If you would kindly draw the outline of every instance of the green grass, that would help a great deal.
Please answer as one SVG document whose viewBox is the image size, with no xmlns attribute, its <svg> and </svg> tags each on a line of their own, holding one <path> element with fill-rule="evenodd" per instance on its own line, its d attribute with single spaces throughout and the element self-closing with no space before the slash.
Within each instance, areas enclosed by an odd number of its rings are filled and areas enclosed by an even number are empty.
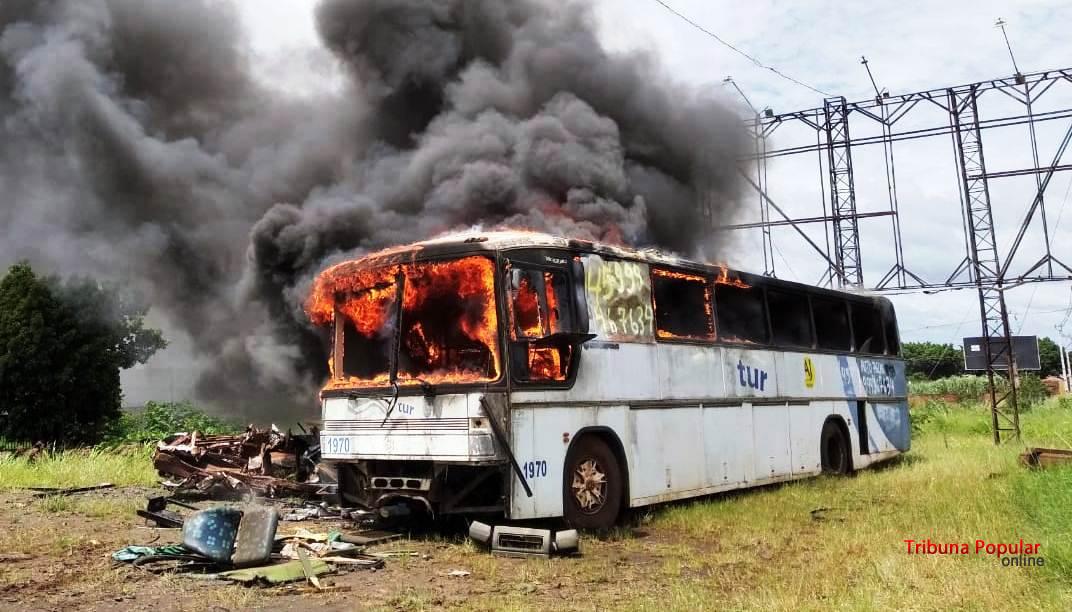
<svg viewBox="0 0 1072 612">
<path fill-rule="evenodd" d="M 151 486 L 157 483 L 157 475 L 153 468 L 149 451 L 144 447 L 127 447 L 114 449 L 83 449 L 52 453 L 39 457 L 32 462 L 20 457 L 0 458 L 0 491 L 30 487 L 70 487 L 89 486 L 104 483 L 112 483 L 118 486 Z"/>
<path fill-rule="evenodd" d="M 494 557 L 466 540 L 444 537 L 398 541 L 389 546 L 428 553 L 435 559 L 401 557 L 388 560 L 389 593 L 362 601 L 373 608 L 412 610 L 451 608 L 478 610 L 614 609 L 619 610 L 875 610 L 880 609 L 1051 610 L 1072 609 L 1072 468 L 1034 470 L 1021 467 L 1017 456 L 1024 446 L 1072 447 L 1072 401 L 1047 400 L 1022 416 L 1023 443 L 994 446 L 989 435 L 989 414 L 982 406 L 927 402 L 913 409 L 914 428 L 913 449 L 900 460 L 844 478 L 824 477 L 650 509 L 636 518 L 635 528 L 623 527 L 602 538 L 585 535 L 580 558 L 521 561 Z M 60 454 L 31 465 L 14 460 L 0 461 L 0 487 L 85 485 L 108 481 L 118 484 L 151 484 L 156 480 L 146 453 L 90 451 Z M 1004 567 L 994 556 L 907 554 L 905 539 L 939 542 L 1014 541 L 1041 542 L 1044 567 Z M 31 507 L 48 515 L 79 514 L 110 522 L 132 512 L 137 500 L 47 497 Z M 456 580 L 443 577 L 451 569 L 468 569 L 473 575 Z M 178 582 L 166 590 L 203 589 Z M 59 540 L 54 546 L 75 549 L 78 544 Z M 235 590 L 234 597 L 253 597 L 251 590 Z"/>
<path fill-rule="evenodd" d="M 899 461 L 846 478 L 824 477 L 653 509 L 642 516 L 639 536 L 620 528 L 607 540 L 585 537 L 582 560 L 523 561 L 509 566 L 482 553 L 455 546 L 448 557 L 495 585 L 477 587 L 488 594 L 461 604 L 464 609 L 545 609 L 556 601 L 552 585 L 566 585 L 592 596 L 568 598 L 569 608 L 639 610 L 873 610 L 882 609 L 1049 610 L 1072 609 L 1072 469 L 1029 470 L 1018 464 L 1019 444 L 992 445 L 989 430 L 989 414 L 982 406 L 929 405 L 932 418 L 918 427 L 913 450 Z M 1069 447 L 1072 436 L 1072 404 L 1051 399 L 1023 416 L 1024 445 Z M 1013 542 L 1041 542 L 1045 567 L 1003 567 L 997 557 L 974 554 L 974 540 Z M 967 543 L 973 551 L 969 556 L 908 554 L 906 539 Z M 412 588 L 387 605 L 402 609 L 427 609 L 434 600 L 434 593 Z M 534 587 L 543 598 L 526 592 Z"/>
</svg>

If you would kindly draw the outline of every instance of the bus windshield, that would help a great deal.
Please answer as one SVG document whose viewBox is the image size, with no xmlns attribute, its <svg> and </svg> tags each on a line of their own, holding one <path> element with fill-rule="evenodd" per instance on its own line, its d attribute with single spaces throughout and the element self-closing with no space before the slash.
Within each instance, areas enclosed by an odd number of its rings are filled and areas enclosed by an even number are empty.
<svg viewBox="0 0 1072 612">
<path fill-rule="evenodd" d="M 344 289 L 335 293 L 336 343 L 333 365 L 334 386 L 353 387 L 377 387 L 396 382 L 400 385 L 425 385 L 491 382 L 499 378 L 501 367 L 494 288 L 494 263 L 482 255 L 451 260 L 415 263 L 366 269 L 352 273 Z"/>
</svg>

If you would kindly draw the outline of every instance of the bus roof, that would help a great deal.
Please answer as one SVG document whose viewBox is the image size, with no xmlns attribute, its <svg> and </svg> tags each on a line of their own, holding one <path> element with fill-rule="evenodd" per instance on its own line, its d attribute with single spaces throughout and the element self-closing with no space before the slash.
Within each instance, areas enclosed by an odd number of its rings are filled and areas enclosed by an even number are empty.
<svg viewBox="0 0 1072 612">
<path fill-rule="evenodd" d="M 716 274 L 727 266 L 699 262 L 657 249 L 640 249 L 588 240 L 568 238 L 540 232 L 520 230 L 484 230 L 475 229 L 445 234 L 427 240 L 387 248 L 355 259 L 343 261 L 322 272 L 321 275 L 344 273 L 348 270 L 370 266 L 438 258 L 482 251 L 504 251 L 520 249 L 562 249 L 597 254 L 614 258 L 638 261 L 655 265 L 669 266 Z M 889 302 L 885 298 L 863 291 L 839 291 L 740 271 L 730 268 L 731 272 L 742 277 L 750 284 L 790 287 L 816 292 L 869 298 Z"/>
</svg>

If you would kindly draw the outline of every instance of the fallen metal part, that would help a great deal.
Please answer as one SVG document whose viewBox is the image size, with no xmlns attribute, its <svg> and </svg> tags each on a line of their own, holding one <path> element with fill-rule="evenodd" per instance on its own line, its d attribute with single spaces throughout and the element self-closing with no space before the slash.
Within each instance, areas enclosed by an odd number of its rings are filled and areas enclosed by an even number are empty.
<svg viewBox="0 0 1072 612">
<path fill-rule="evenodd" d="M 386 542 L 397 539 L 401 537 L 400 533 L 391 532 L 379 530 L 367 530 L 354 533 L 344 533 L 340 535 L 339 541 L 362 546 L 368 546 Z"/>
<path fill-rule="evenodd" d="M 384 551 L 382 552 L 376 552 L 370 553 L 371 556 L 384 559 L 398 557 L 419 557 L 420 553 L 417 551 Z"/>
<path fill-rule="evenodd" d="M 469 527 L 469 537 L 475 541 L 490 547 L 492 554 L 504 556 L 521 557 L 549 557 L 552 553 L 571 554 L 579 551 L 579 536 L 576 530 L 563 530 L 552 533 L 552 530 L 505 526 L 490 526 L 475 520 Z"/>
<path fill-rule="evenodd" d="M 1040 448 L 1029 448 L 1019 456 L 1021 464 L 1028 467 L 1045 468 L 1061 465 L 1072 465 L 1072 450 L 1062 449 Z"/>
<path fill-rule="evenodd" d="M 278 595 L 308 594 L 317 593 L 333 593 L 350 592 L 353 588 L 348 585 L 325 585 L 319 588 L 304 586 L 287 585 L 279 588 L 274 593 Z"/>
<path fill-rule="evenodd" d="M 197 511 L 202 510 L 195 506 L 184 503 L 165 496 L 157 496 L 148 498 L 145 510 L 136 510 L 137 515 L 155 523 L 157 527 L 164 528 L 181 528 L 184 521 L 183 516 L 177 512 L 166 509 L 168 505 L 174 505 L 180 507 Z"/>
<path fill-rule="evenodd" d="M 261 581 L 271 584 L 280 584 L 302 580 L 306 579 L 306 572 L 300 561 L 292 561 L 281 564 L 247 568 L 234 570 L 220 573 L 221 578 L 244 583 L 253 583 Z M 309 560 L 311 572 L 317 576 L 323 575 L 331 572 L 333 568 L 327 563 L 319 559 Z"/>
<path fill-rule="evenodd" d="M 116 486 L 111 483 L 102 483 L 97 485 L 81 487 L 65 488 L 35 487 L 29 487 L 27 488 L 36 492 L 33 497 L 61 496 L 108 489 L 112 489 Z"/>
<path fill-rule="evenodd" d="M 181 516 L 174 512 L 166 510 L 158 512 L 153 512 L 139 509 L 135 511 L 137 515 L 155 523 L 158 527 L 165 528 L 181 528 L 184 524 Z"/>
<path fill-rule="evenodd" d="M 322 587 L 318 578 L 314 572 L 308 557 L 303 548 L 299 547 L 297 549 L 297 554 L 305 576 L 312 585 L 319 591 Z"/>
<path fill-rule="evenodd" d="M 320 559 L 331 564 L 378 569 L 384 567 L 385 561 L 377 556 L 362 555 L 359 557 L 321 557 Z"/>
</svg>

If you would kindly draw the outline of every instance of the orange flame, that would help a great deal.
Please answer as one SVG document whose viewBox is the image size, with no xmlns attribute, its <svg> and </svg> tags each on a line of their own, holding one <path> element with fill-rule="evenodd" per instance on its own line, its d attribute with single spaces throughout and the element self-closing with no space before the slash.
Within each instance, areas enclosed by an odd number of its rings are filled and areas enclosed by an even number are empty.
<svg viewBox="0 0 1072 612">
<path fill-rule="evenodd" d="M 562 367 L 562 355 L 560 349 L 551 347 L 536 347 L 529 345 L 528 350 L 528 364 L 530 380 L 562 381 L 567 377 Z M 566 347 L 565 351 L 569 351 L 569 347 Z"/>
<path fill-rule="evenodd" d="M 515 329 L 511 331 L 514 336 L 519 329 L 523 338 L 537 338 L 545 335 L 539 304 L 538 294 L 527 276 L 522 276 L 514 301 L 512 310 L 515 322 Z"/>
<path fill-rule="evenodd" d="M 752 287 L 743 281 L 738 277 L 730 278 L 730 272 L 727 266 L 722 264 L 718 264 L 720 271 L 719 275 L 715 278 L 715 284 L 728 285 L 744 289 L 748 289 Z"/>
<path fill-rule="evenodd" d="M 419 378 L 431 384 L 493 381 L 499 376 L 501 359 L 497 333 L 498 324 L 494 288 L 494 263 L 487 257 L 471 256 L 455 260 L 372 267 L 381 259 L 350 262 L 330 268 L 319 276 L 306 303 L 306 310 L 314 324 L 328 325 L 340 314 L 339 324 L 349 323 L 356 332 L 368 340 L 399 333 L 400 350 L 407 359 L 399 359 L 399 382 L 404 383 Z M 333 376 L 324 389 L 382 386 L 389 382 L 389 374 L 383 371 L 364 378 L 348 375 L 334 357 L 329 362 Z M 398 287 L 396 277 L 400 272 L 403 278 L 401 320 L 395 330 L 391 324 Z M 490 363 L 477 367 L 481 356 L 489 356 Z M 444 312 L 444 305 L 455 308 L 457 312 Z"/>
<path fill-rule="evenodd" d="M 548 333 L 553 333 L 559 330 L 559 320 L 560 314 L 558 308 L 558 297 L 555 291 L 554 280 L 554 273 L 550 272 L 544 272 L 545 289 L 548 313 Z"/>
</svg>

